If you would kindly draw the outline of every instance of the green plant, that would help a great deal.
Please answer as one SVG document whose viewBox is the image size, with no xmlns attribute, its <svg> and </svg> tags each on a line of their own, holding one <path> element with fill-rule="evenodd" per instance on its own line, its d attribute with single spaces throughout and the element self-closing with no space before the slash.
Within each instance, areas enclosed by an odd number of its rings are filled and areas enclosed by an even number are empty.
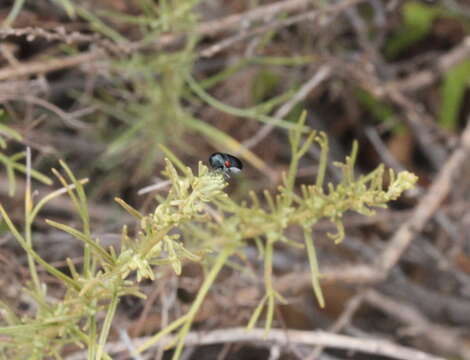
<svg viewBox="0 0 470 360">
<path fill-rule="evenodd" d="M 464 61 L 450 68 L 445 75 L 440 89 L 441 97 L 441 106 L 438 121 L 445 128 L 454 131 L 458 126 L 459 114 L 462 108 L 465 92 L 470 84 L 470 60 L 464 60 Z"/>
<path fill-rule="evenodd" d="M 402 8 L 403 26 L 393 35 L 387 43 L 385 49 L 386 56 L 392 59 L 399 55 L 402 51 L 408 48 L 414 44 L 426 38 L 431 31 L 434 21 L 439 18 L 447 18 L 462 23 L 468 30 L 468 17 L 464 14 L 453 10 L 443 5 L 438 3 L 434 5 L 418 1 L 406 1 Z"/>
<path fill-rule="evenodd" d="M 1 27 L 10 27 L 14 22 L 24 5 L 25 1 L 26 0 L 15 0 L 11 9 L 7 17 L 3 22 Z"/>
<path fill-rule="evenodd" d="M 381 100 L 376 98 L 370 93 L 361 88 L 357 88 L 354 94 L 356 98 L 360 105 L 364 108 L 374 121 L 376 121 L 382 125 L 390 125 L 397 121 L 393 120 L 396 116 L 395 112 L 392 106 Z M 406 127 L 398 123 L 391 126 L 391 131 L 395 134 L 403 133 L 407 131 Z"/>
<path fill-rule="evenodd" d="M 254 100 L 257 105 L 246 109 L 239 109 L 217 100 L 207 92 L 209 88 L 227 79 L 239 70 L 251 66 L 303 66 L 315 60 L 314 56 L 265 57 L 259 56 L 240 60 L 237 64 L 221 71 L 199 82 L 191 77 L 194 61 L 201 55 L 198 46 L 200 35 L 200 25 L 196 8 L 200 0 L 160 1 L 157 6 L 149 1 L 136 1 L 136 15 L 131 15 L 113 10 L 98 9 L 95 13 L 84 6 L 73 5 L 73 13 L 85 20 L 93 29 L 131 52 L 117 58 L 109 64 L 109 73 L 113 75 L 112 87 L 103 87 L 86 102 L 93 102 L 99 112 L 102 126 L 97 135 L 107 147 L 96 165 L 105 172 L 122 165 L 131 164 L 133 176 L 131 180 L 135 182 L 151 174 L 162 163 L 160 154 L 151 150 L 161 143 L 176 149 L 181 153 L 192 154 L 194 150 L 189 143 L 180 139 L 187 136 L 201 136 L 216 148 L 230 144 L 228 150 L 234 152 L 244 152 L 245 160 L 262 171 L 266 168 L 264 162 L 248 149 L 244 149 L 230 134 L 223 133 L 210 123 L 192 116 L 194 108 L 200 106 L 201 100 L 212 105 L 215 109 L 241 118 L 272 123 L 279 127 L 291 128 L 292 124 L 287 121 L 272 118 L 269 114 L 275 107 L 291 98 L 295 92 L 293 86 L 285 86 L 281 95 L 274 96 L 266 89 L 258 89 Z M 125 32 L 118 29 L 131 25 L 140 40 L 123 38 Z M 169 50 L 159 51 L 159 41 L 182 44 Z M 67 1 L 55 0 L 65 10 Z M 273 36 L 269 36 L 263 43 L 265 47 Z M 257 96 L 263 97 L 263 103 L 259 104 Z M 91 115 L 95 122 L 97 114 Z M 267 89 L 275 85 L 266 84 Z M 262 82 L 256 81 L 258 87 Z M 168 137 L 168 132 L 174 136 Z"/>
<path fill-rule="evenodd" d="M 9 193 L 10 197 L 14 195 L 16 189 L 15 172 L 26 173 L 26 166 L 20 162 L 26 157 L 26 152 L 19 152 L 12 155 L 8 155 L 2 152 L 7 148 L 7 141 L 5 138 L 19 141 L 23 138 L 19 133 L 7 125 L 0 123 L 0 162 L 6 169 L 8 181 Z M 30 176 L 45 184 L 51 185 L 52 181 L 46 176 L 34 170 L 30 170 Z M 0 109 L 0 121 L 5 122 L 6 115 L 3 109 Z"/>
<path fill-rule="evenodd" d="M 289 131 L 292 158 L 290 166 L 277 193 L 273 194 L 266 189 L 261 200 L 255 193 L 250 193 L 251 203 L 232 201 L 224 191 L 226 184 L 222 174 L 212 172 L 200 162 L 197 175 L 163 147 L 168 157 L 163 175 L 170 180 L 171 186 L 167 196 L 161 199 L 151 214 L 143 214 L 120 199 L 115 199 L 125 210 L 137 219 L 140 229 L 134 236 L 130 236 L 126 227 L 122 229 L 120 249 L 103 247 L 91 231 L 83 180 L 77 180 L 66 164 L 61 162 L 65 176 L 54 170 L 63 187 L 34 204 L 31 195 L 31 187 L 27 189 L 25 204 L 25 221 L 22 231 L 12 222 L 6 210 L 0 204 L 0 212 L 10 231 L 28 255 L 30 270 L 33 281 L 26 290 L 38 304 L 35 316 L 20 318 L 5 304 L 1 304 L 3 320 L 8 325 L 0 328 L 0 335 L 8 339 L 0 344 L 0 354 L 9 359 L 24 358 L 41 359 L 52 355 L 60 360 L 62 347 L 66 344 L 78 344 L 87 348 L 89 359 L 110 359 L 104 348 L 120 297 L 127 294 L 143 297 L 138 283 L 145 278 L 154 280 L 163 265 L 171 265 L 178 275 L 184 261 L 197 261 L 208 267 L 207 275 L 188 313 L 163 329 L 138 350 L 143 351 L 174 330 L 178 330 L 173 359 L 178 359 L 195 316 L 220 271 L 232 255 L 237 254 L 247 242 L 255 242 L 264 259 L 264 280 L 266 292 L 249 321 L 248 328 L 254 327 L 265 309 L 265 330 L 269 330 L 272 325 L 275 303 L 286 301 L 273 289 L 272 260 L 276 243 L 282 242 L 289 246 L 306 247 L 311 268 L 313 289 L 320 305 L 325 306 L 319 280 L 318 264 L 311 230 L 320 219 L 327 218 L 336 224 L 338 233 L 328 235 L 337 243 L 345 237 L 341 218 L 345 211 L 352 210 L 368 216 L 374 211 L 370 207 L 382 207 L 414 185 L 417 176 L 407 172 L 389 172 L 390 186 L 383 190 L 384 167 L 380 166 L 369 174 L 356 178 L 353 169 L 357 153 L 357 144 L 344 163 L 336 163 L 343 171 L 343 179 L 338 185 L 324 184 L 328 147 L 326 135 L 312 131 L 303 136 L 305 112 L 295 127 Z M 42 259 L 34 249 L 32 225 L 42 207 L 50 200 L 66 192 L 70 196 L 81 219 L 81 229 L 48 220 L 48 224 L 69 234 L 83 243 L 84 258 L 83 267 L 79 269 L 67 258 L 70 276 L 58 270 Z M 313 144 L 320 146 L 322 153 L 315 185 L 303 185 L 296 191 L 295 182 L 299 160 Z M 66 290 L 63 300 L 50 301 L 44 284 L 40 282 L 36 269 L 38 264 L 62 282 Z M 293 226 L 302 228 L 304 235 L 304 245 L 289 238 L 287 230 Z M 97 314 L 102 311 L 107 312 L 104 321 L 99 323 Z"/>
</svg>

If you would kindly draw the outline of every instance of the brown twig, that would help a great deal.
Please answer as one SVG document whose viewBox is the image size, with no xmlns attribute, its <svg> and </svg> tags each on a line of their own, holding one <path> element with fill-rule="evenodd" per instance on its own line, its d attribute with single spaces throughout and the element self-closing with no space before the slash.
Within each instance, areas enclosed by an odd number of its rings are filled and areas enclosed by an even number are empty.
<svg viewBox="0 0 470 360">
<path fill-rule="evenodd" d="M 243 144 L 247 149 L 252 148 L 261 142 L 275 127 L 299 102 L 306 98 L 311 91 L 329 77 L 331 73 L 331 67 L 327 65 L 323 65 L 318 70 L 289 100 L 279 108 L 273 116 L 276 120 L 263 126 L 254 136 L 244 142 Z"/>
<path fill-rule="evenodd" d="M 438 134 L 443 132 L 433 120 L 424 110 L 411 101 L 402 93 L 396 89 L 391 88 L 387 88 L 386 96 L 398 105 L 402 107 L 405 113 L 407 122 L 415 135 L 418 142 L 423 152 L 427 157 L 435 169 L 440 169 L 446 158 L 446 151 L 438 142 Z"/>
<path fill-rule="evenodd" d="M 100 59 L 106 58 L 105 52 L 97 49 L 90 51 L 79 54 L 67 57 L 54 58 L 54 59 L 29 62 L 19 64 L 14 67 L 10 66 L 0 69 L 0 81 L 15 78 L 36 74 L 44 74 L 46 73 L 76 66 L 84 63 L 96 61 Z"/>
<path fill-rule="evenodd" d="M 43 99 L 30 95 L 23 97 L 26 102 L 34 104 L 42 107 L 50 111 L 56 115 L 68 126 L 72 128 L 80 129 L 84 129 L 91 128 L 85 124 L 86 123 L 81 122 L 74 117 L 75 116 L 64 111 L 59 107 Z"/>
<path fill-rule="evenodd" d="M 77 31 L 71 32 L 67 32 L 65 28 L 60 26 L 52 30 L 47 30 L 43 28 L 36 27 L 14 28 L 0 28 L 0 38 L 14 37 L 18 37 L 25 36 L 27 41 L 32 41 L 38 37 L 43 38 L 49 41 L 60 41 L 64 42 L 68 44 L 88 42 L 93 42 L 101 39 L 96 35 L 89 35 L 81 33 Z"/>
<path fill-rule="evenodd" d="M 393 88 L 405 92 L 414 91 L 429 85 L 438 80 L 441 74 L 443 74 L 453 66 L 470 57 L 470 36 L 467 36 L 459 45 L 439 58 L 435 66 L 431 69 L 426 69 L 415 73 L 406 78 L 389 82 L 384 86 L 387 88 Z"/>
<path fill-rule="evenodd" d="M 248 31 L 243 31 L 233 36 L 216 43 L 201 51 L 200 55 L 203 57 L 210 57 L 239 41 L 277 29 L 287 27 L 300 22 L 307 21 L 312 21 L 327 14 L 336 14 L 360 3 L 363 0 L 350 0 L 348 1 L 343 1 L 337 4 L 315 10 L 309 11 L 283 20 L 279 20 L 262 26 L 257 27 Z"/>
<path fill-rule="evenodd" d="M 281 20 L 276 21 L 262 26 L 257 27 L 249 31 L 242 31 L 230 37 L 224 39 L 219 42 L 215 43 L 204 49 L 200 53 L 200 57 L 211 57 L 235 44 L 236 43 L 247 39 L 254 36 L 263 34 L 270 31 L 285 27 L 290 26 L 297 23 L 309 20 L 314 20 L 319 14 L 319 10 L 314 10 L 306 13 L 293 16 L 287 19 Z"/>
<path fill-rule="evenodd" d="M 229 32 L 238 30 L 242 27 L 247 27 L 256 22 L 267 22 L 275 16 L 281 13 L 299 12 L 308 8 L 311 4 L 311 0 L 286 0 L 258 7 L 242 13 L 230 15 L 225 18 L 206 22 L 199 25 L 195 30 L 198 35 L 211 37 L 224 32 Z M 102 59 L 108 59 L 110 54 L 100 49 L 94 49 L 83 53 L 67 57 L 57 58 L 45 61 L 37 61 L 21 64 L 15 67 L 11 66 L 0 69 L 0 81 L 35 74 L 43 74 L 48 72 L 55 71 Z M 157 40 L 153 42 L 141 41 L 133 43 L 116 44 L 112 49 L 108 46 L 108 50 L 117 55 L 130 53 L 144 49 L 158 49 L 176 44 L 184 38 L 185 34 L 178 33 L 164 34 Z M 324 7 L 318 10 L 318 14 L 325 14 L 337 12 L 366 0 L 349 0 L 338 4 Z"/>
<path fill-rule="evenodd" d="M 358 82 L 366 89 L 376 97 L 380 99 L 386 99 L 398 105 L 404 112 L 406 121 L 416 137 L 421 149 L 435 169 L 439 169 L 445 160 L 446 153 L 443 147 L 438 143 L 439 137 L 446 137 L 443 133 L 443 131 L 424 110 L 410 100 L 402 93 L 396 87 L 383 85 L 383 82 L 376 73 L 371 63 L 367 63 L 367 67 L 357 63 L 352 63 L 340 60 L 333 57 L 330 61 L 335 64 L 335 70 L 341 71 L 345 73 L 349 80 L 353 79 Z"/>
<path fill-rule="evenodd" d="M 374 290 L 368 290 L 365 294 L 364 300 L 369 304 L 380 309 L 401 322 L 408 326 L 408 332 L 412 335 L 423 335 L 429 341 L 431 345 L 438 347 L 441 351 L 445 351 L 449 353 L 457 353 L 464 359 L 470 358 L 470 349 L 464 345 L 463 339 L 458 335 L 458 331 L 447 327 L 433 324 L 416 309 L 407 304 L 399 302 L 389 297 L 385 296 Z"/>
<path fill-rule="evenodd" d="M 339 349 L 361 352 L 389 357 L 393 359 L 408 360 L 444 360 L 443 358 L 435 356 L 416 350 L 395 344 L 387 341 L 372 339 L 358 338 L 319 331 L 308 331 L 272 329 L 266 334 L 264 329 L 255 329 L 248 331 L 244 328 L 230 328 L 205 332 L 192 332 L 187 335 L 185 339 L 186 346 L 196 346 L 231 343 L 244 343 L 242 342 L 261 344 L 268 346 L 274 343 L 279 345 L 285 348 L 290 343 L 307 346 L 322 346 Z M 128 350 L 126 345 L 121 342 L 109 343 L 105 346 L 106 353 L 117 353 Z M 67 360 L 77 360 L 86 359 L 86 353 L 80 353 L 69 356 Z M 133 342 L 137 347 L 145 342 L 150 338 L 146 337 L 137 339 Z M 160 344 L 171 343 L 174 341 L 173 337 L 169 337 L 162 340 Z"/>
<path fill-rule="evenodd" d="M 362 293 L 356 295 L 349 299 L 344 309 L 341 314 L 333 324 L 329 327 L 329 331 L 334 333 L 338 333 L 348 325 L 353 317 L 357 311 L 361 306 L 365 295 L 363 291 Z M 313 360 L 318 359 L 324 348 L 323 346 L 316 346 L 306 360 Z"/>
<path fill-rule="evenodd" d="M 421 200 L 411 216 L 399 229 L 392 238 L 387 247 L 376 263 L 377 268 L 381 270 L 385 276 L 389 273 L 391 269 L 399 260 L 402 254 L 413 240 L 416 234 L 422 231 L 427 222 L 433 215 L 451 190 L 454 177 L 458 174 L 470 154 L 470 117 L 465 129 L 461 137 L 460 144 L 452 154 L 427 192 Z"/>
</svg>

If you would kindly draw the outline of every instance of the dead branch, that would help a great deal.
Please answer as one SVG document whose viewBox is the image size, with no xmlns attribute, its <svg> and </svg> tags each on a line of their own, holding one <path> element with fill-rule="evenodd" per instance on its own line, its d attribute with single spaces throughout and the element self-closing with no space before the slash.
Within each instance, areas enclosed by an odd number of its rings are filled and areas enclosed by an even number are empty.
<svg viewBox="0 0 470 360">
<path fill-rule="evenodd" d="M 239 14 L 230 15 L 222 19 L 210 21 L 200 24 L 195 31 L 198 35 L 211 37 L 224 32 L 228 32 L 237 30 L 241 27 L 248 27 L 257 21 L 266 22 L 281 13 L 288 12 L 286 13 L 303 11 L 310 6 L 311 0 L 287 0 L 259 7 Z M 76 66 L 81 64 L 109 58 L 109 53 L 101 49 L 94 49 L 74 56 L 57 58 L 45 61 L 36 61 L 20 64 L 17 66 L 10 66 L 0 69 L 0 81 L 23 76 L 35 74 L 42 74 Z M 185 34 L 167 34 L 160 37 L 157 41 L 150 43 L 143 41 L 132 43 L 118 44 L 112 49 L 107 49 L 116 55 L 121 54 L 126 54 L 145 49 L 160 49 L 177 43 L 183 39 Z M 358 4 L 365 0 L 349 0 L 336 5 L 327 6 L 318 10 L 318 14 L 327 14 L 341 11 L 351 6 Z"/>
<path fill-rule="evenodd" d="M 53 30 L 49 30 L 37 27 L 27 27 L 23 28 L 0 28 L 0 38 L 17 37 L 25 36 L 28 41 L 33 41 L 38 37 L 43 38 L 49 41 L 61 41 L 68 44 L 88 42 L 96 41 L 101 39 L 96 34 L 92 35 L 88 35 L 75 31 L 68 33 L 64 27 L 58 27 Z"/>
<path fill-rule="evenodd" d="M 376 291 L 372 290 L 365 291 L 365 302 L 375 307 L 380 309 L 401 322 L 407 326 L 407 332 L 410 335 L 421 335 L 428 339 L 429 343 L 443 351 L 450 353 L 457 353 L 463 358 L 470 358 L 470 348 L 464 344 L 463 340 L 459 335 L 457 330 L 442 326 L 433 324 L 416 309 L 409 305 L 383 295 Z"/>
<path fill-rule="evenodd" d="M 460 144 L 452 154 L 427 192 L 421 200 L 411 216 L 399 229 L 392 238 L 389 244 L 376 263 L 377 268 L 380 269 L 385 278 L 392 268 L 399 260 L 402 255 L 414 238 L 417 233 L 421 232 L 426 224 L 437 210 L 440 205 L 450 192 L 453 180 L 461 170 L 470 153 L 470 118 L 461 137 Z"/>
<path fill-rule="evenodd" d="M 362 339 L 319 331 L 309 331 L 272 329 L 266 334 L 264 329 L 255 329 L 248 331 L 244 328 L 230 328 L 228 329 L 215 330 L 208 332 L 193 332 L 189 333 L 185 340 L 186 346 L 196 346 L 233 343 L 249 343 L 262 344 L 266 346 L 274 343 L 284 347 L 293 344 L 308 346 L 316 346 L 318 345 L 327 347 L 390 357 L 391 359 L 408 360 L 445 360 L 442 358 L 386 341 L 374 339 Z M 121 342 L 108 343 L 105 348 L 107 353 L 119 353 L 127 350 L 127 346 Z M 86 359 L 86 353 L 80 353 L 69 356 L 67 360 L 77 360 Z M 149 337 L 134 339 L 134 346 L 138 347 L 147 341 Z M 171 337 L 169 337 L 160 342 L 160 345 L 171 343 L 175 340 Z"/>
<path fill-rule="evenodd" d="M 22 63 L 15 66 L 10 66 L 0 69 L 0 81 L 15 78 L 32 75 L 33 74 L 44 74 L 50 72 L 72 67 L 80 65 L 84 63 L 96 61 L 100 59 L 106 58 L 105 52 L 96 49 L 94 50 L 76 55 L 65 57 L 61 57 L 48 60 L 36 61 Z"/>
<path fill-rule="evenodd" d="M 399 80 L 395 80 L 390 82 L 385 85 L 386 88 L 393 88 L 403 92 L 411 92 L 430 85 L 439 79 L 439 77 L 453 66 L 470 57 L 470 36 L 467 36 L 459 45 L 439 58 L 434 66 L 430 69 L 423 70 L 413 74 L 406 78 Z"/>
<path fill-rule="evenodd" d="M 247 148 L 252 148 L 258 144 L 269 135 L 279 122 L 300 102 L 307 97 L 310 92 L 329 77 L 331 73 L 331 67 L 327 65 L 323 65 L 318 70 L 290 99 L 278 109 L 274 115 L 275 121 L 265 125 L 252 137 L 244 142 L 243 145 Z"/>
</svg>

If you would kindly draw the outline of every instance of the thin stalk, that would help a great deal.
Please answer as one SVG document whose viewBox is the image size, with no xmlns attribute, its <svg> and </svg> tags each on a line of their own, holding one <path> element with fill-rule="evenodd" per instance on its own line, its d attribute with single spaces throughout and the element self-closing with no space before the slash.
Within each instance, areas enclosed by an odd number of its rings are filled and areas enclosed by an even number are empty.
<svg viewBox="0 0 470 360">
<path fill-rule="evenodd" d="M 52 266 L 43 259 L 30 247 L 26 244 L 22 242 L 19 243 L 27 253 L 32 255 L 36 261 L 44 267 L 47 272 L 61 280 L 65 283 L 72 287 L 76 290 L 80 290 L 80 284 Z M 4 211 L 3 210 L 0 206 L 0 211 Z"/>
<path fill-rule="evenodd" d="M 75 184 L 71 184 L 66 187 L 61 188 L 47 195 L 43 198 L 37 203 L 32 211 L 30 218 L 32 223 L 36 217 L 38 213 L 42 208 L 45 205 L 51 200 L 63 194 L 68 192 L 70 190 L 75 188 Z M 89 180 L 87 178 L 79 181 L 82 184 L 86 184 Z"/>
<path fill-rule="evenodd" d="M 78 196 L 77 203 L 77 209 L 80 215 L 82 222 L 83 228 L 83 232 L 87 238 L 91 239 L 91 234 L 89 214 L 88 209 L 87 200 L 84 188 L 82 184 L 76 178 L 71 170 L 65 162 L 61 159 L 60 164 L 65 171 L 71 181 L 75 185 L 75 189 L 69 191 L 69 194 L 75 190 Z M 83 272 L 86 279 L 94 272 L 91 265 L 91 248 L 89 244 L 85 243 L 84 245 Z"/>
<path fill-rule="evenodd" d="M 325 176 L 326 172 L 328 157 L 328 141 L 326 135 L 322 132 L 321 131 L 320 136 L 320 137 L 318 141 L 320 145 L 320 154 L 319 167 L 317 172 L 316 185 L 320 191 L 322 189 Z"/>
<path fill-rule="evenodd" d="M 273 248 L 273 241 L 269 238 L 265 247 L 264 272 L 264 280 L 266 289 L 267 303 L 266 317 L 265 326 L 265 336 L 270 328 L 272 323 L 274 311 L 274 292 L 272 284 L 272 270 Z"/>
<path fill-rule="evenodd" d="M 153 233 L 152 239 L 151 239 L 143 244 L 143 248 L 138 252 L 144 257 L 148 254 L 155 245 L 162 240 L 165 235 L 171 230 L 172 226 L 170 225 L 158 230 L 154 235 Z"/>
<path fill-rule="evenodd" d="M 293 153 L 289 167 L 288 173 L 286 181 L 286 185 L 287 189 L 286 193 L 288 194 L 292 192 L 294 187 L 296 175 L 297 173 L 298 165 L 300 158 L 296 153 Z"/>
<path fill-rule="evenodd" d="M 88 344 L 88 359 L 95 359 L 96 355 L 97 348 L 96 347 L 96 319 L 95 315 L 91 315 L 90 317 L 89 315 L 89 338 L 90 340 Z"/>
<path fill-rule="evenodd" d="M 172 360 L 178 360 L 181 354 L 184 345 L 184 341 L 189 331 L 195 316 L 203 302 L 208 292 L 215 280 L 217 276 L 223 267 L 227 260 L 234 251 L 232 247 L 227 247 L 219 254 L 214 265 L 208 274 L 197 294 L 197 296 L 190 309 L 188 312 L 186 320 L 178 335 L 179 340 L 172 358 Z"/>
<path fill-rule="evenodd" d="M 319 270 L 317 257 L 315 248 L 313 244 L 313 237 L 311 229 L 306 228 L 304 231 L 304 238 L 307 250 L 308 257 L 310 266 L 312 283 L 313 289 L 316 296 L 318 302 L 321 308 L 324 308 L 325 302 L 319 280 Z"/>
<path fill-rule="evenodd" d="M 248 331 L 252 330 L 261 314 L 267 300 L 267 295 L 265 295 L 262 299 L 257 306 L 250 319 L 246 328 L 247 332 Z"/>
<path fill-rule="evenodd" d="M 185 322 L 187 318 L 187 314 L 185 314 L 185 315 L 174 321 L 168 325 L 155 335 L 153 336 L 143 344 L 137 349 L 138 353 L 140 353 L 146 350 L 155 344 L 162 338 L 176 329 Z"/>
<path fill-rule="evenodd" d="M 32 226 L 31 215 L 33 207 L 33 203 L 31 189 L 31 151 L 29 147 L 27 147 L 26 156 L 26 182 L 25 205 L 25 240 L 27 245 L 32 249 L 32 232 L 31 230 Z M 27 255 L 29 271 L 31 275 L 34 286 L 38 295 L 42 295 L 43 293 L 41 287 L 41 285 L 34 260 L 32 255 L 28 251 Z"/>
<path fill-rule="evenodd" d="M 4 28 L 10 27 L 20 12 L 25 2 L 25 0 L 15 0 L 12 9 L 8 15 L 2 26 Z"/>
<path fill-rule="evenodd" d="M 98 347 L 96 355 L 96 360 L 101 360 L 104 352 L 104 348 L 111 326 L 116 310 L 117 306 L 119 302 L 119 297 L 115 288 L 105 319 L 102 330 L 100 335 Z M 90 341 L 94 341 L 91 338 Z"/>
</svg>

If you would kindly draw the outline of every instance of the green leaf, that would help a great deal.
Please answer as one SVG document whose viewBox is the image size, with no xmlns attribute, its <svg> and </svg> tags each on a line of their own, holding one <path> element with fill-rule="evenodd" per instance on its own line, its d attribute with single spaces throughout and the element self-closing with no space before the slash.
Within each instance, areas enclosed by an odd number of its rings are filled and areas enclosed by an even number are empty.
<svg viewBox="0 0 470 360">
<path fill-rule="evenodd" d="M 432 23 L 441 11 L 437 7 L 429 6 L 419 2 L 412 1 L 405 4 L 402 9 L 403 25 L 400 31 L 393 36 L 386 46 L 385 53 L 388 58 L 393 58 L 411 45 L 421 40 L 427 36 L 431 29 Z"/>
<path fill-rule="evenodd" d="M 25 0 L 15 0 L 11 9 L 7 17 L 4 21 L 2 25 L 3 28 L 7 28 L 12 26 L 12 25 L 24 6 Z"/>
<path fill-rule="evenodd" d="M 95 241 L 81 232 L 69 226 L 50 220 L 46 220 L 47 224 L 59 229 L 63 231 L 68 233 L 77 239 L 82 241 L 90 246 L 92 250 L 94 250 L 96 254 L 100 255 L 101 259 L 109 263 L 113 263 L 112 257 L 108 254 L 104 248 L 103 248 Z"/>
<path fill-rule="evenodd" d="M 53 2 L 60 6 L 62 6 L 65 11 L 70 18 L 75 19 L 76 14 L 75 7 L 72 2 L 71 0 L 53 0 Z"/>
<path fill-rule="evenodd" d="M 257 120 L 264 123 L 275 123 L 278 127 L 286 129 L 295 129 L 297 124 L 292 124 L 283 120 L 278 121 L 278 119 L 273 118 L 269 116 L 259 113 L 256 108 L 240 109 L 226 104 L 216 99 L 209 94 L 194 80 L 190 74 L 187 74 L 186 79 L 189 86 L 199 97 L 207 103 L 220 111 L 236 116 L 244 118 L 253 119 Z M 304 127 L 301 131 L 305 132 L 309 131 L 308 127 Z"/>
<path fill-rule="evenodd" d="M 304 239 L 306 246 L 307 252 L 311 273 L 312 286 L 319 305 L 321 308 L 325 308 L 325 302 L 319 279 L 320 275 L 315 247 L 314 248 L 312 232 L 310 228 L 304 227 Z"/>
<path fill-rule="evenodd" d="M 279 83 L 280 79 L 279 75 L 272 71 L 268 70 L 262 70 L 252 79 L 252 87 L 251 91 L 252 91 L 253 102 L 258 103 L 264 100 L 266 100 L 269 96 L 273 95 L 273 91 Z"/>
<path fill-rule="evenodd" d="M 18 132 L 7 126 L 2 124 L 0 124 L 0 133 L 2 133 L 18 141 L 21 141 L 22 137 Z"/>
<path fill-rule="evenodd" d="M 374 120 L 382 124 L 386 124 L 392 122 L 395 116 L 395 112 L 391 106 L 385 102 L 375 97 L 370 93 L 364 90 L 365 89 L 358 88 L 354 93 L 358 102 L 363 106 Z M 398 124 L 393 126 L 392 130 L 396 135 L 403 132 L 407 129 L 402 125 Z"/>
<path fill-rule="evenodd" d="M 440 89 L 442 103 L 439 116 L 439 120 L 440 125 L 447 129 L 452 130 L 456 130 L 459 115 L 465 91 L 470 82 L 470 60 L 466 60 L 447 71 Z"/>
<path fill-rule="evenodd" d="M 259 318 L 266 302 L 267 298 L 267 296 L 264 296 L 257 306 L 250 319 L 246 328 L 248 331 L 252 329 L 255 325 Z"/>
<path fill-rule="evenodd" d="M 123 200 L 117 197 L 115 197 L 114 200 L 120 205 L 131 215 L 135 217 L 140 220 L 144 219 L 144 215 L 134 208 L 128 204 Z"/>
</svg>

